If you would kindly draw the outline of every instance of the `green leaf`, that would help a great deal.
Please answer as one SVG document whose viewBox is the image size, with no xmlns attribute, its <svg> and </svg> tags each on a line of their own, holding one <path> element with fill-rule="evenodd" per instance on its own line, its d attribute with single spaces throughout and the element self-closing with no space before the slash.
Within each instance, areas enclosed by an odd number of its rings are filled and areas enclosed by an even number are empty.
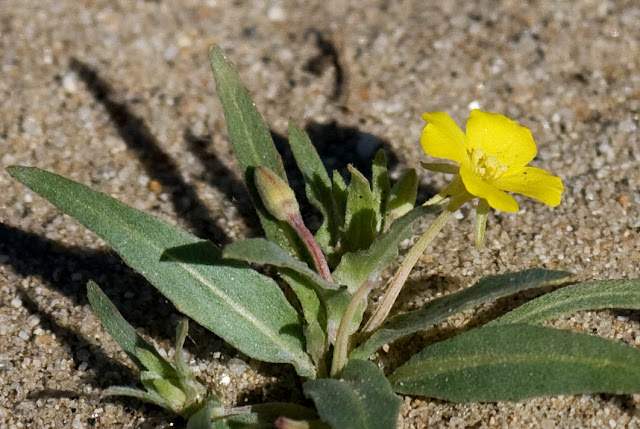
<svg viewBox="0 0 640 429">
<path fill-rule="evenodd" d="M 347 196 L 347 185 L 342 176 L 338 170 L 334 170 L 332 176 L 332 193 L 338 209 L 338 212 L 343 220 L 346 214 Z"/>
<path fill-rule="evenodd" d="M 426 348 L 388 377 L 393 387 L 398 393 L 433 397 L 459 402 L 470 402 L 516 401 L 537 396 L 547 396 L 601 392 L 617 394 L 640 392 L 640 352 L 633 347 L 594 336 L 530 325 L 505 325 L 471 330 L 461 335 Z"/>
<path fill-rule="evenodd" d="M 379 150 L 374 158 L 372 166 L 372 180 L 371 184 L 374 203 L 374 212 L 376 216 L 376 223 L 375 228 L 378 233 L 384 230 L 385 224 L 385 215 L 390 192 L 390 183 L 387 168 L 387 161 L 386 156 L 383 150 Z"/>
<path fill-rule="evenodd" d="M 175 380 L 179 377 L 177 372 L 170 363 L 161 357 L 158 352 L 154 350 L 152 351 L 145 347 L 146 348 L 136 348 L 136 356 L 142 363 L 146 369 L 146 371 L 154 374 L 159 377 Z"/>
<path fill-rule="evenodd" d="M 374 200 L 368 180 L 357 170 L 349 164 L 349 170 L 351 174 L 351 181 L 347 189 L 347 197 L 345 221 L 344 233 L 341 243 L 341 253 L 351 252 L 368 247 L 372 242 L 376 235 L 375 225 L 376 225 Z"/>
<path fill-rule="evenodd" d="M 640 279 L 614 280 L 595 281 L 568 286 L 537 298 L 517 308 L 495 321 L 491 322 L 491 325 L 520 324 L 539 324 L 551 319 L 583 310 L 596 310 L 617 308 L 632 309 L 640 309 Z"/>
<path fill-rule="evenodd" d="M 358 360 L 350 360 L 338 380 L 332 379 L 321 379 L 307 381 L 303 386 L 305 395 L 313 400 L 322 420 L 329 423 L 333 429 L 396 429 L 401 402 L 401 398 L 394 394 L 388 382 L 379 368 L 373 362 Z"/>
<path fill-rule="evenodd" d="M 456 314 L 486 302 L 491 301 L 529 289 L 561 284 L 571 277 L 571 273 L 560 271 L 553 271 L 534 268 L 515 273 L 510 273 L 494 276 L 488 276 L 480 280 L 473 287 L 430 301 L 419 309 L 395 317 L 377 331 L 365 342 L 352 352 L 350 358 L 367 358 L 383 345 L 394 341 L 400 338 L 428 328 Z"/>
<path fill-rule="evenodd" d="M 254 358 L 270 362 L 291 362 L 302 376 L 314 376 L 314 370 L 310 358 L 304 351 L 304 342 L 300 318 L 273 280 L 254 271 L 244 264 L 221 260 L 218 265 L 196 265 L 175 260 L 161 261 L 161 256 L 166 249 L 203 242 L 200 239 L 165 222 L 127 206 L 112 198 L 57 175 L 34 168 L 22 167 L 9 167 L 9 174 L 51 202 L 62 211 L 73 217 L 104 240 L 134 269 L 139 272 L 182 312 L 244 353 Z M 209 243 L 213 258 L 218 249 Z"/>
<path fill-rule="evenodd" d="M 165 408 L 168 408 L 176 412 L 183 410 L 187 400 L 186 394 L 170 380 L 163 378 L 152 372 L 145 371 L 141 373 L 141 381 L 148 391 L 157 393 L 165 402 Z"/>
<path fill-rule="evenodd" d="M 324 289 L 338 289 L 338 285 L 334 283 L 324 280 L 320 275 L 308 267 L 308 265 L 292 257 L 283 249 L 276 244 L 261 238 L 254 238 L 232 243 L 226 246 L 223 250 L 223 257 L 233 259 L 241 260 L 252 263 L 275 266 L 281 268 L 287 268 L 295 271 L 313 283 L 318 287 Z"/>
<path fill-rule="evenodd" d="M 416 173 L 414 169 L 410 169 L 403 174 L 394 185 L 390 192 L 389 201 L 387 205 L 385 222 L 388 226 L 396 219 L 409 212 L 414 207 L 417 196 L 418 181 Z"/>
<path fill-rule="evenodd" d="M 184 343 L 188 334 L 188 318 L 182 318 L 178 324 L 176 331 L 175 343 L 174 344 L 175 350 L 173 359 L 173 363 L 175 367 L 180 379 L 189 380 L 193 378 L 193 377 L 188 365 L 185 360 L 183 351 Z"/>
<path fill-rule="evenodd" d="M 176 375 L 174 370 L 170 363 L 165 360 L 157 351 L 154 347 L 145 341 L 125 319 L 100 288 L 95 282 L 89 281 L 87 285 L 87 292 L 90 304 L 103 325 L 124 351 L 132 360 L 141 371 L 148 370 L 155 372 L 159 375 L 170 377 Z"/>
<path fill-rule="evenodd" d="M 154 391 L 149 392 L 138 389 L 128 387 L 120 386 L 112 386 L 103 390 L 102 395 L 103 397 L 110 396 L 124 396 L 131 397 L 147 402 L 152 403 L 159 406 L 163 408 L 167 408 L 167 404 L 165 400 L 161 397 Z"/>
<path fill-rule="evenodd" d="M 294 248 L 294 235 L 288 226 L 276 220 L 265 208 L 255 186 L 253 174 L 256 167 L 263 165 L 287 182 L 286 174 L 279 154 L 274 144 L 268 128 L 257 109 L 249 93 L 223 51 L 219 46 L 215 45 L 210 49 L 210 61 L 219 97 L 221 101 L 227 123 L 229 136 L 242 173 L 243 178 L 254 203 L 267 238 L 286 249 L 295 251 L 297 255 L 301 255 L 300 249 Z"/>
<path fill-rule="evenodd" d="M 439 212 L 442 207 L 434 206 L 418 207 L 393 223 L 387 232 L 377 238 L 369 248 L 352 253 L 345 254 L 333 274 L 334 280 L 340 284 L 347 286 L 350 292 L 355 292 L 365 281 L 375 279 L 385 267 L 391 263 L 398 254 L 398 247 L 401 242 L 410 236 L 413 223 L 420 217 Z"/>
<path fill-rule="evenodd" d="M 289 142 L 297 164 L 303 176 L 306 185 L 305 189 L 308 200 L 322 213 L 323 221 L 315 236 L 322 249 L 326 254 L 332 253 L 335 246 L 337 245 L 341 228 L 344 222 L 344 216 L 339 210 L 332 191 L 332 182 L 315 148 L 307 135 L 295 121 L 289 121 Z"/>
<path fill-rule="evenodd" d="M 214 426 L 211 415 L 213 408 L 219 406 L 219 401 L 215 400 L 211 400 L 206 402 L 202 408 L 190 416 L 187 421 L 186 429 L 218 429 L 227 428 L 224 426 Z"/>
<path fill-rule="evenodd" d="M 304 332 L 306 341 L 307 351 L 312 357 L 316 367 L 325 353 L 326 335 L 323 327 L 326 323 L 326 314 L 318 294 L 321 290 L 338 290 L 337 284 L 326 281 L 304 263 L 293 258 L 285 251 L 274 243 L 259 238 L 232 243 L 226 246 L 223 251 L 223 257 L 243 260 L 247 262 L 277 266 L 282 277 L 289 285 L 296 295 L 301 306 L 304 317 L 307 323 Z"/>
<path fill-rule="evenodd" d="M 307 353 L 311 356 L 316 368 L 322 368 L 321 362 L 326 351 L 326 346 L 327 338 L 324 327 L 326 326 L 326 313 L 318 293 L 318 286 L 291 269 L 281 268 L 280 275 L 295 293 L 302 308 L 302 312 L 307 323 L 304 329 Z"/>
<path fill-rule="evenodd" d="M 212 415 L 215 419 L 213 428 L 218 429 L 251 429 L 274 428 L 274 422 L 280 417 L 285 417 L 295 420 L 312 421 L 318 418 L 316 412 L 312 409 L 295 404 L 289 403 L 265 403 L 245 406 L 230 410 L 226 410 L 222 408 L 213 409 Z M 241 412 L 240 414 L 225 415 L 228 411 Z M 318 426 L 312 425 L 312 429 Z"/>
</svg>

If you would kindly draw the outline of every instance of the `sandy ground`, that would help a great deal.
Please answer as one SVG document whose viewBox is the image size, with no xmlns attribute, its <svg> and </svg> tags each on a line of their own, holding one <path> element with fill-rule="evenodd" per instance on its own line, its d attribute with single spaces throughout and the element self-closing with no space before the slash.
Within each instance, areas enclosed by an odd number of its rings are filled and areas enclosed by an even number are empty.
<svg viewBox="0 0 640 429">
<path fill-rule="evenodd" d="M 280 143 L 290 116 L 306 126 L 330 167 L 344 167 L 348 161 L 361 166 L 379 146 L 387 150 L 396 173 L 425 159 L 419 144 L 422 112 L 445 110 L 462 125 L 472 107 L 502 113 L 531 128 L 540 150 L 534 164 L 562 177 L 567 188 L 560 206 L 553 209 L 523 198 L 518 214 L 497 213 L 490 215 L 485 248 L 477 252 L 472 243 L 472 209 L 465 206 L 424 257 L 396 311 L 411 308 L 432 297 L 466 287 L 484 275 L 537 267 L 572 270 L 582 279 L 640 277 L 640 233 L 640 4 L 635 0 L 605 1 L 334 1 L 116 0 L 0 0 L 0 165 L 32 165 L 60 173 L 221 244 L 259 233 L 232 155 L 208 63 L 207 47 L 215 41 L 227 50 Z M 178 319 L 177 312 L 140 277 L 132 272 L 92 234 L 0 171 L 0 428 L 180 428 L 184 423 L 155 407 L 135 401 L 99 398 L 106 386 L 134 384 L 135 369 L 92 315 L 84 293 L 89 278 L 101 284 L 131 323 L 166 350 Z M 461 405 L 406 397 L 402 413 L 401 427 L 468 428 L 640 427 L 639 399 L 633 396 L 585 395 L 531 400 L 519 403 Z M 200 380 L 215 386 L 226 374 L 232 383 L 222 387 L 226 404 L 303 398 L 291 369 L 249 360 L 200 327 L 192 327 L 188 351 Z M 569 327 L 640 345 L 640 318 L 636 311 L 582 313 L 553 323 L 559 327 Z M 437 331 L 398 342 L 397 354 L 420 347 L 513 304 L 507 301 L 453 318 Z M 445 185 L 444 178 L 422 172 L 421 201 Z"/>
</svg>

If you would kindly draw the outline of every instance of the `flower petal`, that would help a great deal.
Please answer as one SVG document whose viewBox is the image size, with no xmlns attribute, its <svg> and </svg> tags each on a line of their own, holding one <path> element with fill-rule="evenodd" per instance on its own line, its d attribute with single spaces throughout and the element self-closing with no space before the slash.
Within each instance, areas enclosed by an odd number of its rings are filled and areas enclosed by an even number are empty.
<svg viewBox="0 0 640 429">
<path fill-rule="evenodd" d="M 499 210 L 509 212 L 517 212 L 519 208 L 518 204 L 513 197 L 492 185 L 485 182 L 472 171 L 471 169 L 464 165 L 461 165 L 459 172 L 465 187 L 470 194 L 485 199 L 489 204 L 492 207 Z"/>
<path fill-rule="evenodd" d="M 552 175 L 544 170 L 533 167 L 525 167 L 516 171 L 507 173 L 493 182 L 495 186 L 502 190 L 521 194 L 538 200 L 550 206 L 555 207 L 560 203 L 562 193 L 564 188 L 562 181 L 559 177 Z"/>
<path fill-rule="evenodd" d="M 466 135 L 469 146 L 482 148 L 487 154 L 496 156 L 500 162 L 510 167 L 523 167 L 531 161 L 536 155 L 536 146 L 531 133 L 528 129 L 519 125 L 515 122 L 501 114 L 489 113 L 474 109 L 469 116 L 466 127 Z"/>
<path fill-rule="evenodd" d="M 460 163 L 466 162 L 468 159 L 466 136 L 451 118 L 445 112 L 434 112 L 432 113 L 424 113 L 422 117 L 428 123 L 425 127 L 422 134 L 421 143 L 424 151 L 429 155 L 435 157 L 448 159 Z"/>
</svg>

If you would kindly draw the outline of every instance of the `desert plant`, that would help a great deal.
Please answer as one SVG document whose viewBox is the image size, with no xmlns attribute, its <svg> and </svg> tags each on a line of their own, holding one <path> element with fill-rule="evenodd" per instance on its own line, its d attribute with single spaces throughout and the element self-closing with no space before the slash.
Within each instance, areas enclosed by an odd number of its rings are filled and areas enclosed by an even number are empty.
<svg viewBox="0 0 640 429">
<path fill-rule="evenodd" d="M 436 324 L 461 311 L 526 290 L 565 284 L 571 280 L 571 273 L 532 268 L 519 272 L 485 277 L 469 288 L 428 302 L 420 308 L 388 319 L 391 307 L 416 262 L 452 214 L 465 203 L 477 198 L 476 243 L 481 246 L 489 207 L 517 212 L 517 202 L 504 191 L 517 192 L 557 206 L 563 189 L 561 179 L 528 165 L 537 151 L 530 132 L 502 115 L 472 111 L 465 135 L 445 113 L 426 113 L 422 144 L 428 154 L 449 159 L 460 165 L 424 163 L 424 168 L 455 175 L 451 185 L 424 204 L 416 207 L 417 174 L 410 169 L 391 187 L 384 153 L 380 152 L 373 158 L 371 180 L 349 165 L 349 183 L 336 171 L 329 175 L 308 136 L 294 121 L 289 124 L 289 144 L 306 184 L 306 196 L 324 218 L 314 235 L 306 226 L 272 138 L 248 92 L 221 49 L 215 46 L 210 53 L 211 65 L 240 168 L 266 236 L 232 243 L 223 249 L 80 184 L 36 168 L 13 166 L 8 173 L 104 239 L 118 254 L 185 314 L 248 356 L 267 362 L 291 364 L 303 381 L 304 394 L 315 404 L 315 409 L 292 404 L 262 404 L 227 409 L 221 405 L 214 386 L 203 386 L 191 373 L 181 351 L 187 331 L 186 320 L 178 326 L 173 361 L 166 360 L 128 324 L 95 283 L 88 283 L 89 302 L 103 324 L 141 371 L 142 390 L 118 387 L 107 389 L 106 394 L 129 395 L 160 405 L 186 418 L 189 429 L 273 425 L 281 427 L 394 428 L 397 422 L 401 401 L 397 393 L 426 396 L 456 401 L 518 400 L 535 396 L 593 392 L 640 393 L 640 353 L 633 347 L 594 336 L 539 326 L 545 320 L 585 309 L 640 308 L 640 280 L 611 280 L 572 285 L 537 298 L 485 326 L 429 346 L 387 376 L 370 358 L 382 346 Z M 410 236 L 417 219 L 436 218 L 405 256 L 368 321 L 362 324 L 369 291 L 379 283 L 380 273 L 397 259 L 400 243 Z M 272 266 L 296 296 L 293 306 L 275 280 L 253 269 L 251 264 Z"/>
</svg>

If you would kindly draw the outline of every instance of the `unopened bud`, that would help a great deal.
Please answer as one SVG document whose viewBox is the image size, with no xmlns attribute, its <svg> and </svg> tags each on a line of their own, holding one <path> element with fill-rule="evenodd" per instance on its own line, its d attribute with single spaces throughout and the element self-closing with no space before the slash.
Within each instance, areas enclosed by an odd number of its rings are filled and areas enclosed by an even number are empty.
<svg viewBox="0 0 640 429">
<path fill-rule="evenodd" d="M 280 221 L 290 222 L 292 218 L 300 216 L 299 206 L 296 199 L 293 191 L 284 180 L 267 168 L 263 167 L 256 167 L 254 178 L 257 189 L 263 203 L 268 212 Z"/>
</svg>

